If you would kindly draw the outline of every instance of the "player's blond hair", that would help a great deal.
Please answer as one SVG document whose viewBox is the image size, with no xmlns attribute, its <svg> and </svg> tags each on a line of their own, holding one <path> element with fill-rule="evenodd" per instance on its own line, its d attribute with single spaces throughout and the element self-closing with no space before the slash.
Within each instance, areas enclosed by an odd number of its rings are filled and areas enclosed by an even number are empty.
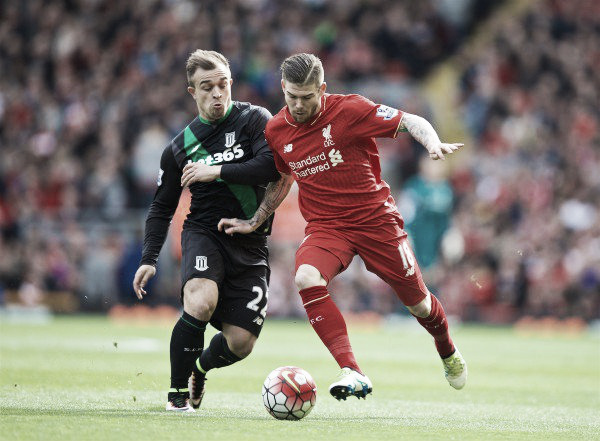
<svg viewBox="0 0 600 441">
<path fill-rule="evenodd" d="M 198 68 L 205 70 L 211 70 L 216 68 L 218 64 L 225 66 L 229 71 L 229 60 L 219 52 L 198 49 L 191 53 L 186 63 L 186 69 L 188 85 L 192 87 L 196 86 L 192 83 L 192 78 Z"/>
<path fill-rule="evenodd" d="M 316 56 L 312 54 L 300 53 L 291 56 L 285 59 L 280 67 L 283 80 L 302 86 L 314 84 L 319 88 L 324 81 L 324 72 L 321 60 Z"/>
</svg>

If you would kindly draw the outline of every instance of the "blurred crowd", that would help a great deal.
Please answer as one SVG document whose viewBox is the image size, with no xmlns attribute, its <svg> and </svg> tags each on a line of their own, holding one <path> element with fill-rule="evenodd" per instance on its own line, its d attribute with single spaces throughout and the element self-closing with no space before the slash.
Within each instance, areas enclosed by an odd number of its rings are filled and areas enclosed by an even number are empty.
<svg viewBox="0 0 600 441">
<path fill-rule="evenodd" d="M 458 62 L 463 68 L 460 83 L 462 95 L 462 115 L 474 140 L 474 146 L 450 179 L 457 199 L 453 215 L 454 234 L 448 236 L 447 257 L 439 269 L 439 285 L 445 295 L 454 299 L 451 304 L 466 317 L 490 319 L 502 314 L 499 304 L 532 316 L 554 315 L 559 317 L 576 316 L 591 319 L 600 317 L 600 78 L 600 3 L 592 0 L 547 0 L 538 2 L 520 19 L 507 17 L 490 43 L 476 51 L 463 53 Z"/>
<path fill-rule="evenodd" d="M 421 149 L 406 136 L 398 141 L 382 141 L 383 172 L 408 213 L 407 222 L 428 279 L 452 313 L 467 319 L 488 320 L 501 314 L 503 305 L 519 313 L 598 316 L 599 256 L 599 200 L 598 105 L 599 32 L 594 1 L 545 1 L 518 20 L 508 20 L 485 50 L 461 53 L 461 47 L 476 27 L 500 2 L 465 0 L 384 1 L 380 0 L 298 0 L 280 3 L 274 0 L 142 0 L 126 2 L 113 0 L 26 1 L 2 3 L 0 14 L 0 293 L 16 295 L 21 303 L 33 305 L 55 292 L 75 293 L 83 310 L 105 310 L 116 303 L 135 303 L 130 284 L 140 258 L 143 221 L 155 189 L 158 164 L 163 147 L 197 113 L 192 99 L 187 96 L 184 66 L 188 56 L 195 48 L 216 49 L 231 61 L 234 99 L 265 106 L 274 114 L 283 106 L 277 67 L 286 56 L 301 51 L 317 53 L 324 62 L 329 91 L 362 93 L 374 100 L 430 117 L 428 105 L 417 85 L 431 68 L 459 50 L 462 68 L 460 108 L 475 142 L 448 178 L 419 162 Z M 401 310 L 389 288 L 355 261 L 332 288 L 343 310 L 357 312 L 368 309 L 381 313 Z M 295 240 L 278 237 L 271 241 L 272 277 L 270 312 L 274 315 L 302 315 L 292 277 Z M 179 292 L 177 253 L 166 243 L 149 302 L 177 304 Z"/>
</svg>

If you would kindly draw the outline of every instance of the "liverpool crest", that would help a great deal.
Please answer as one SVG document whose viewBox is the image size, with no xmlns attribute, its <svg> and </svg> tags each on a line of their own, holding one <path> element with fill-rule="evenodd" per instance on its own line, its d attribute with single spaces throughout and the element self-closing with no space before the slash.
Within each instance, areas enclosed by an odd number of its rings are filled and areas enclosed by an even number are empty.
<svg viewBox="0 0 600 441">
<path fill-rule="evenodd" d="M 326 127 L 322 129 L 322 133 L 324 138 L 324 147 L 329 147 L 335 145 L 334 141 L 332 140 L 331 129 L 331 124 L 328 124 L 327 127 Z"/>
</svg>

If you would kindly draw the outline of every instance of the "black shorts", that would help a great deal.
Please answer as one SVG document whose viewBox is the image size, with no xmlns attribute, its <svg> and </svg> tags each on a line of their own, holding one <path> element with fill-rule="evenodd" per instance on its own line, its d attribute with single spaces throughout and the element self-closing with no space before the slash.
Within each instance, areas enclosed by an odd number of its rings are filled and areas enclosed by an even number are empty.
<svg viewBox="0 0 600 441">
<path fill-rule="evenodd" d="M 182 245 L 182 262 L 181 266 L 182 286 L 181 294 L 183 299 L 183 288 L 188 280 L 195 278 L 206 278 L 216 282 L 219 289 L 219 297 L 217 306 L 210 320 L 211 325 L 220 330 L 224 322 L 247 330 L 258 337 L 262 328 L 267 308 L 268 286 L 270 275 L 267 246 L 242 247 L 226 236 L 221 236 L 215 233 L 184 230 L 181 237 Z"/>
</svg>

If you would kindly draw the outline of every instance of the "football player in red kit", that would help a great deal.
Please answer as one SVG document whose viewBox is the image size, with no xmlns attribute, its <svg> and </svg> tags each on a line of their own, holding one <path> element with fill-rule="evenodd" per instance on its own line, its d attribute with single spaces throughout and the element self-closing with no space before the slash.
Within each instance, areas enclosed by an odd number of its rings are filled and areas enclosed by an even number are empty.
<svg viewBox="0 0 600 441">
<path fill-rule="evenodd" d="M 251 232 L 273 213 L 288 193 L 294 179 L 299 187 L 299 208 L 307 222 L 305 238 L 297 251 L 295 280 L 310 322 L 341 368 L 340 378 L 330 386 L 330 393 L 339 400 L 352 395 L 363 398 L 372 391 L 371 381 L 361 370 L 354 356 L 343 317 L 329 294 L 327 286 L 335 276 L 345 270 L 357 253 L 363 260 L 367 269 L 387 282 L 418 321 L 433 337 L 444 367 L 447 380 L 454 389 L 463 389 L 467 376 L 466 363 L 450 337 L 445 313 L 439 300 L 427 289 L 403 228 L 403 220 L 397 209 L 388 184 L 382 180 L 376 137 L 396 137 L 399 131 L 407 131 L 428 150 L 431 160 L 443 159 L 464 145 L 442 143 L 430 123 L 421 117 L 378 104 L 358 95 L 327 94 L 322 62 L 313 54 L 296 54 L 282 62 L 282 87 L 287 105 L 267 123 L 265 134 L 281 176 L 280 180 L 268 185 L 264 199 L 251 220 L 221 219 L 219 229 L 229 234 Z"/>
</svg>

